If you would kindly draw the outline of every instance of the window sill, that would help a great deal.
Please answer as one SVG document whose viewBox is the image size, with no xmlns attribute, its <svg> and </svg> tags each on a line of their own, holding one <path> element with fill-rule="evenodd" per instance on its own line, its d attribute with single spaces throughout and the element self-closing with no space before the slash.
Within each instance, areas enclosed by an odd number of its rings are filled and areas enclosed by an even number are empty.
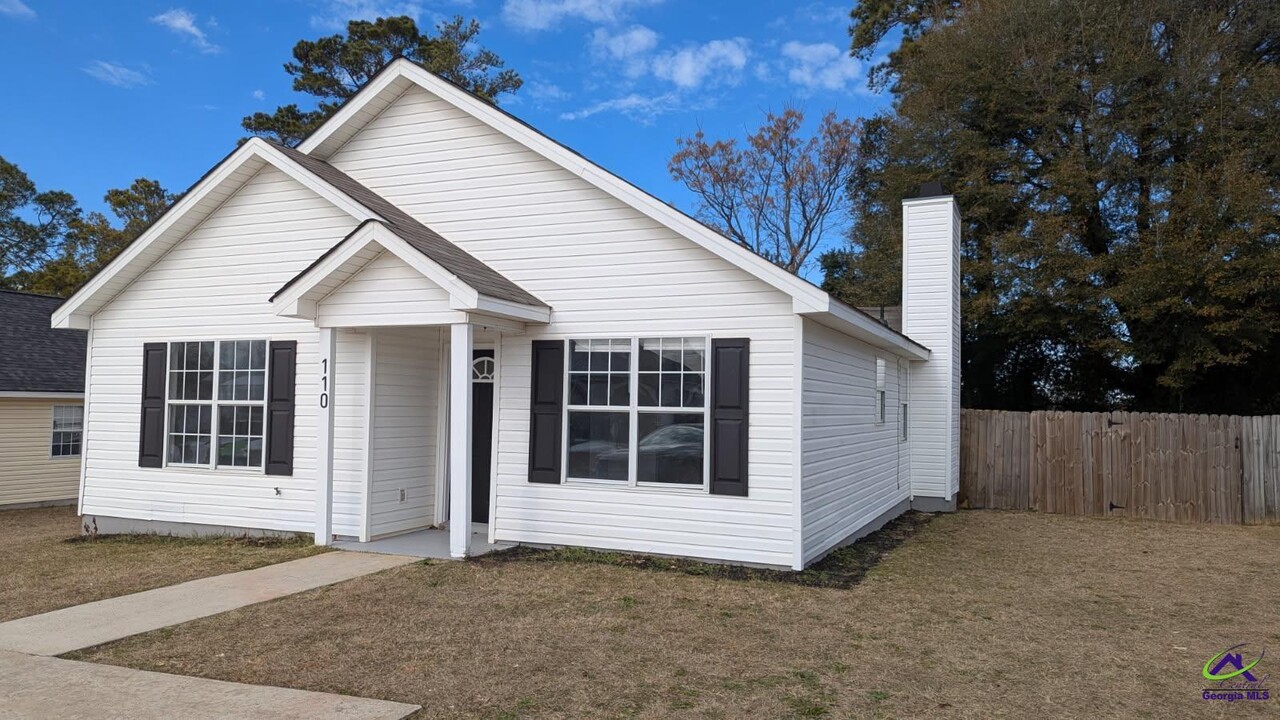
<svg viewBox="0 0 1280 720">
<path fill-rule="evenodd" d="M 176 470 L 216 475 L 234 475 L 239 474 L 246 475 L 265 476 L 265 470 L 261 468 L 237 467 L 230 466 L 218 467 L 211 467 L 204 465 L 195 465 L 171 463 L 159 468 L 152 468 L 156 470 Z"/>
<path fill-rule="evenodd" d="M 658 494 L 709 495 L 708 485 L 681 485 L 665 483 L 638 483 L 633 486 L 622 480 L 598 480 L 578 478 L 568 478 L 560 485 L 570 487 L 600 489 Z"/>
</svg>

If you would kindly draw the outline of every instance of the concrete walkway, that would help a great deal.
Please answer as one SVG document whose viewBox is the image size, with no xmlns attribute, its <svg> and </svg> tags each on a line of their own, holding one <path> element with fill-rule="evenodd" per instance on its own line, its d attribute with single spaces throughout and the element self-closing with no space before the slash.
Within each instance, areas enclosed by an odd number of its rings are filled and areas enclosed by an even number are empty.
<svg viewBox="0 0 1280 720">
<path fill-rule="evenodd" d="M 119 639 L 354 578 L 417 561 L 414 557 L 361 553 L 331 552 L 249 570 L 206 578 L 0 623 L 0 649 L 33 655 L 53 656 Z"/>
<path fill-rule="evenodd" d="M 221 718 L 264 718 L 274 720 L 334 718 L 345 720 L 398 720 L 418 710 L 418 706 L 378 700 L 165 674 L 49 657 L 362 576 L 417 561 L 414 557 L 360 553 L 332 552 L 250 570 L 211 577 L 0 623 L 0 720 L 12 718 L 182 718 L 186 720 Z"/>
<path fill-rule="evenodd" d="M 45 718 L 52 720 L 160 719 L 206 720 L 229 718 L 248 718 L 278 720 L 310 720 L 316 718 L 338 718 L 344 720 L 399 720 L 418 710 L 419 706 L 324 693 L 242 684 L 129 669 L 119 667 L 0 651 L 0 719 Z"/>
</svg>

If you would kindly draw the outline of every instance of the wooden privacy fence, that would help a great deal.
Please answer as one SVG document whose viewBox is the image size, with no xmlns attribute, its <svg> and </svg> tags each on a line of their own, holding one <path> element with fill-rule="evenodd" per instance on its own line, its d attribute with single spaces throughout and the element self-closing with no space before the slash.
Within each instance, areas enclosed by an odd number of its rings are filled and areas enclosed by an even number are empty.
<svg viewBox="0 0 1280 720">
<path fill-rule="evenodd" d="M 1133 517 L 1192 523 L 1200 522 L 1248 524 L 1280 521 L 1280 416 L 1255 417 L 1140 413 L 1011 412 L 965 409 L 961 418 L 961 469 L 959 501 L 962 507 L 1034 510 L 1061 514 Z"/>
</svg>

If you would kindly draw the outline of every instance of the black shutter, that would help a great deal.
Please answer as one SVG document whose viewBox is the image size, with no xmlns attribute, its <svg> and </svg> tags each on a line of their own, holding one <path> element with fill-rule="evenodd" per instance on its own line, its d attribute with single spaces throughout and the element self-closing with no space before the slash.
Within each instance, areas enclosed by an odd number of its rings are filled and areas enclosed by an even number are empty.
<svg viewBox="0 0 1280 720">
<path fill-rule="evenodd" d="M 271 341 L 269 352 L 270 375 L 267 392 L 266 475 L 293 475 L 295 394 L 296 390 L 296 341 Z"/>
<path fill-rule="evenodd" d="M 561 444 L 564 371 L 564 340 L 549 341 L 532 341 L 532 354 L 531 414 L 529 445 L 529 482 L 557 484 L 561 482 L 561 470 L 562 452 Z"/>
<path fill-rule="evenodd" d="M 139 458 L 138 463 L 140 467 L 158 468 L 163 466 L 165 438 L 164 420 L 165 416 L 165 401 L 167 366 L 167 343 L 145 343 L 144 349 L 139 442 Z"/>
<path fill-rule="evenodd" d="M 712 390 L 711 397 L 711 493 L 716 494 L 742 496 L 748 496 L 749 339 L 713 339 L 711 347 Z"/>
</svg>

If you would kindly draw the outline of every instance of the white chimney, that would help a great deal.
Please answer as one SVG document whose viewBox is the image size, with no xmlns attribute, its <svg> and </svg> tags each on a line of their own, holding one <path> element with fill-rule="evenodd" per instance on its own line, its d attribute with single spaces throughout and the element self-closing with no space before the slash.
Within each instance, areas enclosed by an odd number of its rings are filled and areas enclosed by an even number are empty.
<svg viewBox="0 0 1280 720">
<path fill-rule="evenodd" d="M 910 366 L 908 422 L 912 507 L 928 511 L 954 509 L 959 483 L 960 384 L 960 213 L 953 196 L 945 193 L 939 182 L 923 184 L 917 197 L 903 200 L 903 289 L 902 293 L 903 333 L 931 350 L 929 361 L 913 361 Z"/>
</svg>

